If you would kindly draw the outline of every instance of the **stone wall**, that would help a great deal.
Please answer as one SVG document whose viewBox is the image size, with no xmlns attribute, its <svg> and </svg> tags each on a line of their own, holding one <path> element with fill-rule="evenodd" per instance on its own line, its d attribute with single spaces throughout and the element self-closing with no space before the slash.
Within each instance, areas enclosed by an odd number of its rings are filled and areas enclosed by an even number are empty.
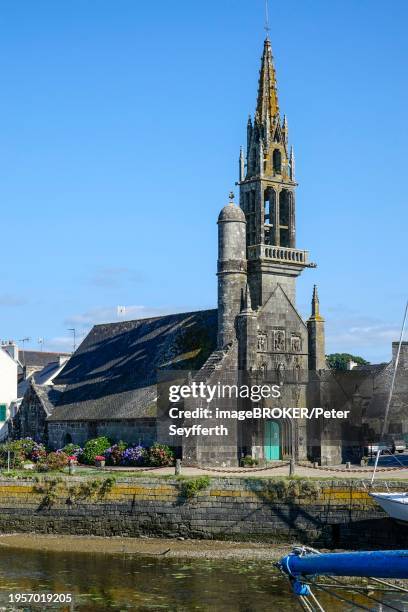
<svg viewBox="0 0 408 612">
<path fill-rule="evenodd" d="M 122 440 L 130 444 L 137 444 L 141 443 L 146 446 L 153 444 L 156 440 L 156 423 L 154 418 L 142 418 L 138 419 L 134 419 L 87 421 L 76 421 L 68 422 L 48 421 L 48 441 L 50 446 L 55 449 L 63 447 L 68 442 L 72 442 L 81 446 L 84 446 L 88 439 L 94 438 L 100 436 L 105 436 L 117 441 Z"/>
<path fill-rule="evenodd" d="M 186 488 L 191 479 L 144 477 L 118 480 L 108 492 L 95 491 L 87 496 L 93 480 L 73 476 L 58 483 L 52 476 L 40 483 L 23 480 L 0 480 L 0 532 L 32 532 L 66 534 L 90 534 L 100 536 L 153 536 L 262 541 L 274 543 L 305 543 L 322 547 L 355 548 L 408 548 L 408 527 L 397 526 L 372 500 L 358 483 L 335 481 L 274 480 L 251 478 L 200 479 L 203 489 L 196 490 L 192 498 L 186 497 Z M 403 490 L 405 484 L 391 486 Z"/>
</svg>

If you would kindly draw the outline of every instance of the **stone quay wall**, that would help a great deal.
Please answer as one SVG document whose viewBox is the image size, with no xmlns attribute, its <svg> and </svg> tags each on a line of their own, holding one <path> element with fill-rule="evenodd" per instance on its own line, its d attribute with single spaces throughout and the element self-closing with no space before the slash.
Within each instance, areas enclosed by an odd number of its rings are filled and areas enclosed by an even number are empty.
<svg viewBox="0 0 408 612">
<path fill-rule="evenodd" d="M 174 537 L 258 541 L 274 543 L 300 543 L 331 548 L 408 548 L 408 528 L 393 522 L 369 496 L 361 482 L 248 478 L 211 478 L 141 477 L 118 480 L 74 476 L 59 478 L 49 476 L 39 481 L 0 479 L 0 533 L 23 532 L 108 536 L 129 536 Z M 404 490 L 404 483 L 389 484 L 391 490 Z"/>
</svg>

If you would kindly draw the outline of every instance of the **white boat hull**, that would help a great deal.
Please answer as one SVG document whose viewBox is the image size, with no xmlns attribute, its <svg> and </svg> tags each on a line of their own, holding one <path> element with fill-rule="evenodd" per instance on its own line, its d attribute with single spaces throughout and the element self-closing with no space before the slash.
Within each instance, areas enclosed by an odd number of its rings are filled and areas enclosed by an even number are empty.
<svg viewBox="0 0 408 612">
<path fill-rule="evenodd" d="M 375 493 L 373 492 L 369 494 L 384 510 L 391 518 L 408 523 L 408 493 Z"/>
</svg>

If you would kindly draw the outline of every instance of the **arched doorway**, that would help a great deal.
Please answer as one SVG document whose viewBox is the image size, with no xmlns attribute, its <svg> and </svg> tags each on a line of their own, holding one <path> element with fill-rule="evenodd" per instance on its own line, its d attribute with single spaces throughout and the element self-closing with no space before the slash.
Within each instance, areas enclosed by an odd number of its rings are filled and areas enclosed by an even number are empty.
<svg viewBox="0 0 408 612">
<path fill-rule="evenodd" d="M 279 423 L 275 420 L 269 420 L 265 421 L 264 432 L 264 457 L 267 461 L 280 460 L 280 430 Z"/>
</svg>

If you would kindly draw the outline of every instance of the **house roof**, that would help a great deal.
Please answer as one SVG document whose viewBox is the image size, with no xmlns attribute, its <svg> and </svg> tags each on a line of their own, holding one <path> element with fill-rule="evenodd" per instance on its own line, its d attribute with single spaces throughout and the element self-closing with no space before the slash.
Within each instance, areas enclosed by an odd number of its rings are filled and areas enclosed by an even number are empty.
<svg viewBox="0 0 408 612">
<path fill-rule="evenodd" d="M 61 356 L 65 356 L 69 357 L 70 353 L 50 352 L 37 351 L 27 350 L 19 350 L 19 361 L 22 366 L 37 367 L 44 367 L 52 362 L 58 362 L 58 358 Z"/>
<path fill-rule="evenodd" d="M 58 401 L 63 390 L 63 387 L 51 385 L 45 385 L 41 386 L 34 384 L 33 387 L 37 396 L 41 402 L 48 417 L 51 415 Z"/>
<path fill-rule="evenodd" d="M 62 366 L 59 361 L 53 361 L 55 362 L 48 363 L 45 367 L 38 371 L 34 372 L 30 378 L 22 380 L 18 385 L 18 389 L 17 396 L 19 398 L 23 397 L 27 389 L 30 384 L 31 379 L 33 379 L 37 385 L 43 385 L 50 384 L 55 376 L 62 370 L 64 363 Z"/>
<path fill-rule="evenodd" d="M 131 321 L 97 325 L 91 331 L 54 381 L 55 385 L 64 385 L 64 391 L 58 398 L 54 411 L 50 417 L 50 421 L 129 419 L 156 416 L 157 371 L 176 370 L 198 370 L 216 346 L 217 324 L 217 310 L 205 310 Z"/>
</svg>

